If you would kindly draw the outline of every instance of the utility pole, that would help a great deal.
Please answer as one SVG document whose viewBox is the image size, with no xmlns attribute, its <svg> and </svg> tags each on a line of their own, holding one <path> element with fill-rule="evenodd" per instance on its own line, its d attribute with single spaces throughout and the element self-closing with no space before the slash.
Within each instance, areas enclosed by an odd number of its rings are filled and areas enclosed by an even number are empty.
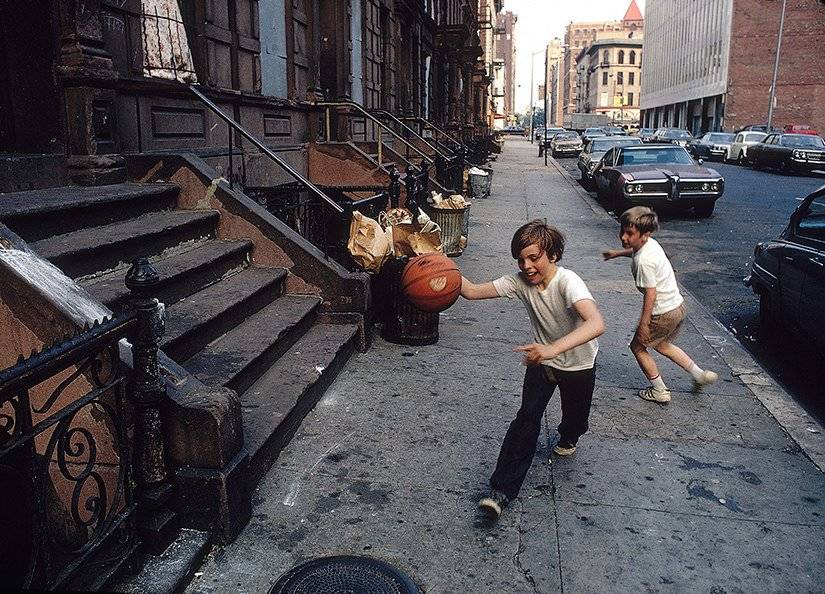
<svg viewBox="0 0 825 594">
<path fill-rule="evenodd" d="M 534 98 L 533 94 L 534 88 L 534 60 L 535 56 L 542 52 L 541 50 L 531 53 L 530 86 L 530 142 L 533 143 L 534 139 L 534 127 L 533 123 L 534 119 Z"/>
<path fill-rule="evenodd" d="M 773 109 L 775 98 L 781 47 L 782 42 L 787 0 L 783 0 L 778 36 L 775 59 L 772 82 L 770 89 L 770 94 L 767 121 L 767 128 L 766 132 L 770 134 L 773 113 Z"/>
<path fill-rule="evenodd" d="M 546 141 L 546 131 L 548 127 L 548 62 L 549 44 L 545 46 L 544 57 L 544 119 L 545 139 Z M 544 152 L 544 165 L 548 166 L 548 154 L 549 146 L 545 145 Z"/>
</svg>

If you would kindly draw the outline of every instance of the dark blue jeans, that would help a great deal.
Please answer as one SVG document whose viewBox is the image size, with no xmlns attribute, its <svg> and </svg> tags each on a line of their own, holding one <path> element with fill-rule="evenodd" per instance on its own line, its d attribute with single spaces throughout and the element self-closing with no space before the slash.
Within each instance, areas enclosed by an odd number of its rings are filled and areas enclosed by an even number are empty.
<svg viewBox="0 0 825 594">
<path fill-rule="evenodd" d="M 576 444 L 579 437 L 588 430 L 588 421 L 595 381 L 595 367 L 578 371 L 563 371 L 553 368 L 554 380 L 549 379 L 542 365 L 527 366 L 523 386 L 521 407 L 509 427 L 502 445 L 495 470 L 490 480 L 491 488 L 502 492 L 512 500 L 517 496 L 534 457 L 540 432 L 543 413 L 557 385 L 560 390 L 562 418 L 558 428 L 561 443 Z"/>
</svg>

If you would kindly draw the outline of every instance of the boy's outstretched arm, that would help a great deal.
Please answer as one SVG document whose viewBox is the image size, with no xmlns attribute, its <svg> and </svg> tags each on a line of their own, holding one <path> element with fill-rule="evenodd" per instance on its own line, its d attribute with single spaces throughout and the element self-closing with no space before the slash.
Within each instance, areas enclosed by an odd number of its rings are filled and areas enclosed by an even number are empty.
<svg viewBox="0 0 825 594">
<path fill-rule="evenodd" d="M 535 343 L 519 346 L 515 350 L 525 353 L 524 365 L 538 364 L 543 360 L 554 358 L 560 354 L 585 343 L 603 334 L 605 330 L 605 324 L 596 303 L 590 299 L 581 299 L 572 305 L 584 323 L 566 335 L 547 345 Z"/>
<path fill-rule="evenodd" d="M 618 257 L 632 257 L 634 251 L 630 248 L 619 250 L 603 250 L 602 254 L 605 261 Z"/>
<path fill-rule="evenodd" d="M 473 283 L 466 278 L 462 276 L 461 295 L 463 298 L 470 300 L 486 299 L 499 297 L 499 295 L 495 288 L 493 282 L 478 284 Z"/>
</svg>

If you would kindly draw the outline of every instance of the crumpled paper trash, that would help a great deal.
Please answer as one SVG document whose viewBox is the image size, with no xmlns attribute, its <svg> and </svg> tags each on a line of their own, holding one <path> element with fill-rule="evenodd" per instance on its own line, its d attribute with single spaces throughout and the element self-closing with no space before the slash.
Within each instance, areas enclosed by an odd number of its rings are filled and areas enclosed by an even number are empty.
<svg viewBox="0 0 825 594">
<path fill-rule="evenodd" d="M 487 176 L 488 172 L 481 169 L 477 167 L 473 167 L 468 170 L 468 174 L 483 176 Z"/>
<path fill-rule="evenodd" d="M 381 225 L 375 220 L 365 216 L 357 210 L 353 212 L 350 227 L 350 233 L 347 248 L 357 264 L 366 270 L 379 272 L 385 260 L 392 254 L 392 239 L 388 237 Z"/>
</svg>

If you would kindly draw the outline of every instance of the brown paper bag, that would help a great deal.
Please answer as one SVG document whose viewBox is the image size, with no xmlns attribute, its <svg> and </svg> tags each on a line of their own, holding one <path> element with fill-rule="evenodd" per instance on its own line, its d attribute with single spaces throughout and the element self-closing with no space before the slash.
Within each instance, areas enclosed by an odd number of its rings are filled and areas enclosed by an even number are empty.
<svg viewBox="0 0 825 594">
<path fill-rule="evenodd" d="M 434 252 L 443 253 L 443 249 L 440 230 L 437 225 L 431 224 L 424 226 L 418 223 L 402 223 L 392 226 L 393 251 L 396 257 L 406 256 L 411 257 L 425 253 L 430 253 Z"/>
<path fill-rule="evenodd" d="M 370 271 L 379 272 L 382 265 L 391 253 L 392 246 L 384 231 L 377 221 L 363 215 L 358 211 L 354 211 L 352 215 L 349 238 L 347 247 L 354 261 L 363 268 Z"/>
</svg>

